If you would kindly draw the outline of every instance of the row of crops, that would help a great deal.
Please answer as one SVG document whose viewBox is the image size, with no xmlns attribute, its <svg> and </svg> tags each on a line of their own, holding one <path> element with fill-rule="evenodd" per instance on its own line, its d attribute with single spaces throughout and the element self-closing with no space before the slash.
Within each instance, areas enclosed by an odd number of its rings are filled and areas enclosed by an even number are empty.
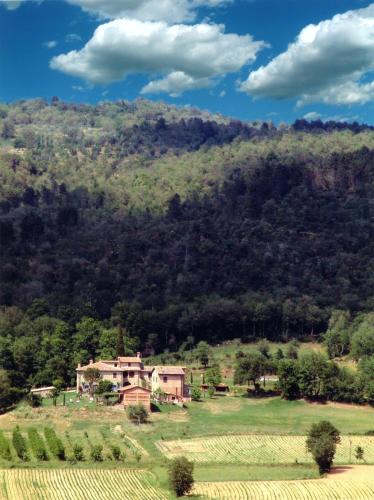
<svg viewBox="0 0 374 500">
<path fill-rule="evenodd" d="M 235 481 L 211 483 L 196 483 L 194 490 L 194 494 L 203 496 L 206 498 L 224 500 L 373 500 L 374 496 L 374 479 L 369 479 L 366 481 L 352 481 L 344 480 L 338 481 L 322 480 L 300 481 L 282 481 L 246 482 Z"/>
<path fill-rule="evenodd" d="M 90 500 L 94 499 L 107 500 L 164 500 L 168 498 L 163 491 L 155 485 L 155 478 L 150 472 L 141 470 L 125 470 L 53 469 L 11 469 L 7 470 L 0 470 L 0 500 L 33 500 L 37 499 L 50 500 Z"/>
<path fill-rule="evenodd" d="M 156 445 L 168 459 L 183 455 L 197 463 L 232 463 L 255 464 L 278 464 L 309 463 L 313 462 L 312 456 L 306 451 L 306 436 L 252 435 L 234 435 L 203 438 L 195 438 L 186 440 L 160 441 Z M 334 462 L 338 464 L 347 464 L 355 462 L 355 450 L 359 445 L 364 451 L 364 459 L 366 463 L 374 463 L 374 436 L 343 436 L 341 442 L 338 446 Z"/>
<path fill-rule="evenodd" d="M 33 462 L 62 462 L 67 461 L 71 464 L 88 461 L 93 462 L 115 461 L 121 463 L 131 461 L 139 463 L 145 451 L 134 441 L 124 435 L 114 435 L 106 428 L 102 428 L 99 433 L 90 435 L 86 432 L 72 435 L 67 431 L 61 437 L 57 435 L 54 429 L 48 426 L 43 429 L 29 428 L 24 432 L 17 425 L 12 432 L 6 433 L 0 430 L 0 459 L 4 464 L 16 462 L 20 463 Z"/>
</svg>

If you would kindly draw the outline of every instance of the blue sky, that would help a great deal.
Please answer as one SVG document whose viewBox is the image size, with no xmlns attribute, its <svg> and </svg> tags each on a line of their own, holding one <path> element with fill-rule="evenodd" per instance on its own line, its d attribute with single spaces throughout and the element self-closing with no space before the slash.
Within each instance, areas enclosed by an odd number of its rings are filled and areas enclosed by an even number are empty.
<svg viewBox="0 0 374 500">
<path fill-rule="evenodd" d="M 291 122 L 300 117 L 355 120 L 374 124 L 374 2 L 359 0 L 56 0 L 8 2 L 0 0 L 0 100 L 8 102 L 25 98 L 58 96 L 63 100 L 95 103 L 101 100 L 134 99 L 140 96 L 182 105 L 191 105 L 247 120 L 267 120 Z"/>
</svg>

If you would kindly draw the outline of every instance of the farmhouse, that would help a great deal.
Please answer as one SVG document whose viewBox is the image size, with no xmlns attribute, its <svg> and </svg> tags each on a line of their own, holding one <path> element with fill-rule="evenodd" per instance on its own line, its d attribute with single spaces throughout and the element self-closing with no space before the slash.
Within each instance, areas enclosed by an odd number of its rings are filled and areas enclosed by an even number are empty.
<svg viewBox="0 0 374 500">
<path fill-rule="evenodd" d="M 89 388 L 84 376 L 86 370 L 90 368 L 98 368 L 102 379 L 111 381 L 114 389 L 120 393 L 120 401 L 126 406 L 133 401 L 143 402 L 147 408 L 150 404 L 150 397 L 151 393 L 162 393 L 167 401 L 173 401 L 184 402 L 190 400 L 189 391 L 189 387 L 186 383 L 185 378 L 185 368 L 178 366 L 144 366 L 139 351 L 135 357 L 119 357 L 115 360 L 100 360 L 95 363 L 92 359 L 88 365 L 82 366 L 79 364 L 76 370 L 77 376 L 77 391 L 87 392 Z"/>
</svg>

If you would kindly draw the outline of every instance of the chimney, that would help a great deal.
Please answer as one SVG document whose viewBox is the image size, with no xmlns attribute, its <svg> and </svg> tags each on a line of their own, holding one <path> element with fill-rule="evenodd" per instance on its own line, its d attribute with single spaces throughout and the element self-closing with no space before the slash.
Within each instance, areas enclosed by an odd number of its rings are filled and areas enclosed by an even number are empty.
<svg viewBox="0 0 374 500">
<path fill-rule="evenodd" d="M 91 366 L 94 362 L 93 359 L 90 359 L 89 363 Z"/>
<path fill-rule="evenodd" d="M 141 358 L 141 353 L 139 352 L 137 352 L 137 358 Z"/>
</svg>

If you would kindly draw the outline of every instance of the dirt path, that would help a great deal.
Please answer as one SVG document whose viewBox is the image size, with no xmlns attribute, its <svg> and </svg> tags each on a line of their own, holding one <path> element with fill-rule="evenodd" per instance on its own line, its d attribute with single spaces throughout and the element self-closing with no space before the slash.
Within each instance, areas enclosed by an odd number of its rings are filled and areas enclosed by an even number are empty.
<svg viewBox="0 0 374 500">
<path fill-rule="evenodd" d="M 374 478 L 374 465 L 348 465 L 346 466 L 338 466 L 333 468 L 326 478 L 328 480 L 335 480 L 333 481 L 342 480 L 369 480 Z"/>
</svg>

